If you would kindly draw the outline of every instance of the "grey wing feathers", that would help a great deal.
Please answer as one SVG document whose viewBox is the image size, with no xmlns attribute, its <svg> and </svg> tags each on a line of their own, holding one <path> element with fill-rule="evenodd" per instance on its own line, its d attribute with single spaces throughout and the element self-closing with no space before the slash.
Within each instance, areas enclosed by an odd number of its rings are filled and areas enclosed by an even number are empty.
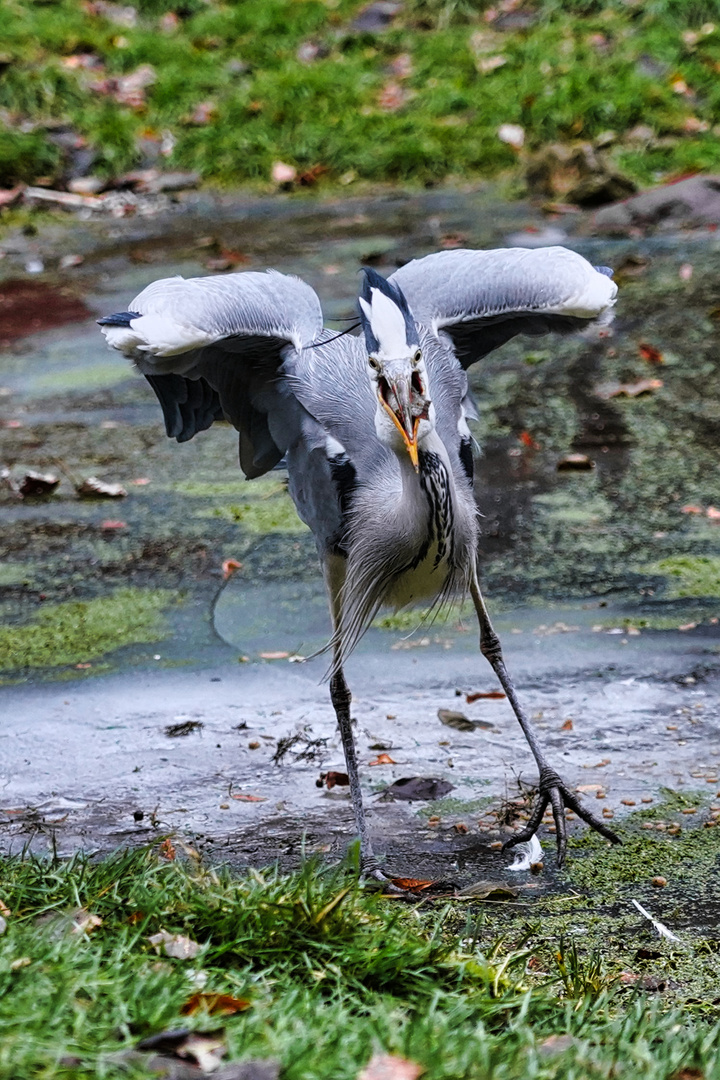
<svg viewBox="0 0 720 1080">
<path fill-rule="evenodd" d="M 437 334 L 443 331 L 450 337 L 459 360 L 466 367 L 519 333 L 539 333 L 577 329 L 606 316 L 613 306 L 617 289 L 604 268 L 596 269 L 580 255 L 562 247 L 537 249 L 510 248 L 487 251 L 459 250 L 440 252 L 406 264 L 389 279 L 400 286 L 417 321 L 429 327 Z"/>
<path fill-rule="evenodd" d="M 280 368 L 289 357 L 322 334 L 322 312 L 316 292 L 300 279 L 269 271 L 185 280 L 179 277 L 153 282 L 132 301 L 129 312 L 99 320 L 109 344 L 133 359 L 154 390 L 162 407 L 168 435 L 184 442 L 219 419 L 227 418 L 239 430 L 241 464 L 247 476 L 259 476 L 277 463 L 285 453 L 293 424 L 293 402 L 280 376 Z"/>
</svg>

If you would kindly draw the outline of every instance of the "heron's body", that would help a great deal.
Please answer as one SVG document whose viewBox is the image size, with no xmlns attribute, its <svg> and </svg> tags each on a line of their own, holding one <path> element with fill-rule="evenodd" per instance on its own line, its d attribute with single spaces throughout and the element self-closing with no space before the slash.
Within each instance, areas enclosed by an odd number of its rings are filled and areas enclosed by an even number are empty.
<svg viewBox="0 0 720 1080">
<path fill-rule="evenodd" d="M 100 320 L 110 344 L 132 358 L 151 384 L 163 408 L 167 433 L 182 442 L 224 417 L 239 431 L 241 465 L 248 478 L 260 476 L 286 458 L 290 493 L 300 516 L 313 531 L 328 590 L 334 631 L 331 692 L 341 731 L 366 866 L 375 866 L 361 798 L 343 663 L 381 605 L 400 607 L 420 601 L 438 603 L 470 591 L 478 611 L 482 648 L 503 684 L 541 770 L 542 807 L 551 799 L 557 822 L 561 800 L 577 809 L 577 802 L 546 763 L 530 724 L 518 703 L 484 607 L 477 579 L 478 524 L 473 495 L 472 440 L 467 420 L 475 414 L 465 368 L 516 334 L 574 330 L 608 314 L 616 289 L 603 269 L 598 271 L 572 252 L 560 249 L 442 252 L 408 264 L 387 280 L 368 270 L 359 303 L 364 336 L 337 336 L 324 328 L 318 296 L 304 282 L 272 271 L 184 281 L 180 277 L 153 283 L 131 303 L 129 311 Z M 582 810 L 584 818 L 613 839 L 607 827 Z M 536 811 L 528 828 L 533 834 L 540 820 Z"/>
</svg>

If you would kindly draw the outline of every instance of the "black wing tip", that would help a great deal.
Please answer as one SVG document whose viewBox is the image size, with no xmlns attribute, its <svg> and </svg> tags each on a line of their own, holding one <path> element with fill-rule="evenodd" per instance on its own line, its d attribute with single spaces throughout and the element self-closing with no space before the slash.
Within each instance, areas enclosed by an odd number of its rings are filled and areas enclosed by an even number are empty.
<svg viewBox="0 0 720 1080">
<path fill-rule="evenodd" d="M 130 311 L 115 313 L 97 320 L 97 324 L 101 326 L 130 327 L 132 320 L 142 317 L 141 313 Z"/>
</svg>

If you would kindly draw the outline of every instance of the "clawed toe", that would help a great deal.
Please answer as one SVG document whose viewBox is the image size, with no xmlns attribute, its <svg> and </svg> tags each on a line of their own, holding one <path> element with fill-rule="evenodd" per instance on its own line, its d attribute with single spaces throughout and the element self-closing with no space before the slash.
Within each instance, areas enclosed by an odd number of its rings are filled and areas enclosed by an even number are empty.
<svg viewBox="0 0 720 1080">
<path fill-rule="evenodd" d="M 572 810 L 578 817 L 612 843 L 621 843 L 620 838 L 602 820 L 585 808 L 559 777 L 550 770 L 543 770 L 540 780 L 539 795 L 530 819 L 526 826 L 511 837 L 503 845 L 503 851 L 530 840 L 541 824 L 546 808 L 550 804 L 555 825 L 557 850 L 556 861 L 559 868 L 564 864 L 567 846 L 567 831 L 565 811 Z"/>
</svg>

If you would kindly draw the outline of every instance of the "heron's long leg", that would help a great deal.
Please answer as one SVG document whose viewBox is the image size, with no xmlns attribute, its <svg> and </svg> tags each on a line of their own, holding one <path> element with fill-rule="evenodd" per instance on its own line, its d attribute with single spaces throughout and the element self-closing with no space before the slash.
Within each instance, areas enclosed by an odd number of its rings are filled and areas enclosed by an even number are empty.
<svg viewBox="0 0 720 1080">
<path fill-rule="evenodd" d="M 614 843 L 620 843 L 619 837 L 601 820 L 587 810 L 548 763 L 541 746 L 535 729 L 519 702 L 515 688 L 506 668 L 499 639 L 492 626 L 477 577 L 473 577 L 471 592 L 480 627 L 480 647 L 496 674 L 519 722 L 539 769 L 539 798 L 527 826 L 505 842 L 504 849 L 531 839 L 540 824 L 546 807 L 550 802 L 557 831 L 557 862 L 560 867 L 564 861 L 567 843 L 564 809 L 570 808 L 584 821 Z"/>
<path fill-rule="evenodd" d="M 388 880 L 379 868 L 373 850 L 363 802 L 350 709 L 352 697 L 343 673 L 340 642 L 335 645 L 330 688 L 331 698 L 336 715 L 345 757 L 356 827 L 360 842 L 361 868 L 362 873 L 382 881 Z M 329 596 L 333 629 L 336 634 L 341 624 L 341 591 L 344 574 L 344 563 L 338 556 L 329 556 L 325 563 L 325 578 Z"/>
</svg>

